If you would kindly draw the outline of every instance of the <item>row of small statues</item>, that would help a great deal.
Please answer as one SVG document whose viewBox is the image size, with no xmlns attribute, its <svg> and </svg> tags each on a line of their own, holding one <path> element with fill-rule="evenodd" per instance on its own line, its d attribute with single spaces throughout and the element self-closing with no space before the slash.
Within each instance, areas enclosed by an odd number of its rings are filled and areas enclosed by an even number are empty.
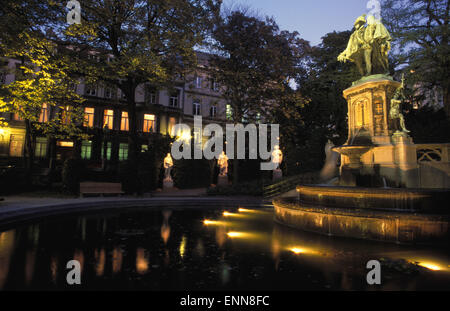
<svg viewBox="0 0 450 311">
<path fill-rule="evenodd" d="M 228 161 L 229 159 L 225 153 L 226 152 L 222 152 L 217 161 L 219 169 L 219 176 L 224 177 L 228 175 Z M 163 163 L 165 171 L 164 177 L 164 181 L 168 182 L 172 181 L 171 175 L 171 171 L 173 166 L 173 161 L 172 157 L 170 153 L 168 153 L 164 160 L 164 163 Z M 278 145 L 276 145 L 272 153 L 272 161 L 275 165 L 275 170 L 279 170 L 279 168 L 283 160 L 283 154 Z"/>
</svg>

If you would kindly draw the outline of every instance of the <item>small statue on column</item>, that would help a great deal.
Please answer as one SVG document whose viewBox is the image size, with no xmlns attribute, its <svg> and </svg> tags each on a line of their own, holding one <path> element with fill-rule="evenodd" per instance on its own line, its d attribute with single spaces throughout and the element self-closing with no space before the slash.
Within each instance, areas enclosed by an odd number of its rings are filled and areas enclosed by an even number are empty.
<svg viewBox="0 0 450 311">
<path fill-rule="evenodd" d="M 393 129 L 395 130 L 395 134 L 406 134 L 411 132 L 406 128 L 404 117 L 402 113 L 402 104 L 406 98 L 404 91 L 404 82 L 405 80 L 403 75 L 402 78 L 402 83 L 400 87 L 396 91 L 391 101 L 389 116 L 391 120 Z"/>
<path fill-rule="evenodd" d="M 170 153 L 169 152 L 164 160 L 164 167 L 165 171 L 164 178 L 164 182 L 173 182 L 171 175 L 171 171 L 173 166 L 173 160 Z"/>
<path fill-rule="evenodd" d="M 273 181 L 278 180 L 282 178 L 282 172 L 280 168 L 280 166 L 283 160 L 283 154 L 281 150 L 280 149 L 279 145 L 276 145 L 272 153 L 272 163 L 274 164 L 273 177 Z"/>
<path fill-rule="evenodd" d="M 226 156 L 225 152 L 222 152 L 218 159 L 219 172 L 218 183 L 220 185 L 224 185 L 228 184 L 228 175 L 227 177 L 228 171 L 228 162 L 229 158 Z"/>
</svg>

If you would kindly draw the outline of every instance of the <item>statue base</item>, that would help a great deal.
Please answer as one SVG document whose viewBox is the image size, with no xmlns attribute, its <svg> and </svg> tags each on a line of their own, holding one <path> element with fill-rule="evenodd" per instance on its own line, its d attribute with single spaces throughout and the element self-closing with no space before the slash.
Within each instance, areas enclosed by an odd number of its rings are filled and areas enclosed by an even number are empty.
<svg viewBox="0 0 450 311">
<path fill-rule="evenodd" d="M 172 179 L 165 179 L 163 182 L 163 189 L 167 190 L 168 189 L 172 189 L 174 188 L 174 184 Z"/>
<path fill-rule="evenodd" d="M 275 169 L 277 170 L 273 170 L 273 181 L 277 181 L 282 179 L 283 175 L 282 170 L 280 169 Z"/>
<path fill-rule="evenodd" d="M 218 186 L 227 186 L 229 184 L 228 180 L 228 176 L 224 175 L 226 176 L 220 176 L 219 174 L 218 179 Z"/>
</svg>

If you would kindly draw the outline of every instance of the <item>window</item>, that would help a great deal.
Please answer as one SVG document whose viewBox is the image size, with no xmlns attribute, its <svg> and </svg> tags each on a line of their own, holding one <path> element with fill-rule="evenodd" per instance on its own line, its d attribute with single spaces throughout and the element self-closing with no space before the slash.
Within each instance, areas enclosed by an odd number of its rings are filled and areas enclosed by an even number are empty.
<svg viewBox="0 0 450 311">
<path fill-rule="evenodd" d="M 100 61 L 100 57 L 94 54 L 88 54 L 88 59 L 93 61 L 98 62 Z"/>
<path fill-rule="evenodd" d="M 144 153 L 148 151 L 148 145 L 141 145 L 141 152 Z"/>
<path fill-rule="evenodd" d="M 168 134 L 172 137 L 174 137 L 175 136 L 174 129 L 175 126 L 177 121 L 176 122 L 176 118 L 172 117 L 169 118 L 168 130 Z"/>
<path fill-rule="evenodd" d="M 219 85 L 214 78 L 213 80 L 212 78 L 211 83 L 211 89 L 216 92 L 220 91 L 219 90 Z"/>
<path fill-rule="evenodd" d="M 16 135 L 11 135 L 10 142 L 10 149 L 9 153 L 11 157 L 21 157 L 23 154 L 24 140 L 24 136 Z"/>
<path fill-rule="evenodd" d="M 38 137 L 36 138 L 35 151 L 35 157 L 38 158 L 45 158 L 47 154 L 47 138 L 43 137 Z"/>
<path fill-rule="evenodd" d="M 199 102 L 194 102 L 193 105 L 193 115 L 201 115 L 201 106 Z"/>
<path fill-rule="evenodd" d="M 120 130 L 123 131 L 128 131 L 129 129 L 129 123 L 128 112 L 124 111 L 122 111 L 121 120 L 121 125 Z"/>
<path fill-rule="evenodd" d="M 124 143 L 120 143 L 119 148 L 119 161 L 124 161 L 128 159 L 128 144 Z"/>
<path fill-rule="evenodd" d="M 62 109 L 61 116 L 61 123 L 65 125 L 69 125 L 71 122 L 70 113 L 71 107 L 69 106 L 67 106 Z"/>
<path fill-rule="evenodd" d="M 203 80 L 204 79 L 200 76 L 196 76 L 195 79 L 195 83 L 194 81 L 195 88 L 202 88 Z"/>
<path fill-rule="evenodd" d="M 144 132 L 154 132 L 155 130 L 155 115 L 149 114 L 144 114 L 143 131 Z"/>
<path fill-rule="evenodd" d="M 97 92 L 97 87 L 92 85 L 86 85 L 85 91 L 86 95 L 95 96 L 96 96 Z"/>
<path fill-rule="evenodd" d="M 112 131 L 113 127 L 114 111 L 109 109 L 105 109 L 107 110 L 104 110 L 104 116 L 103 129 L 105 126 Z"/>
<path fill-rule="evenodd" d="M 178 104 L 179 92 L 177 91 L 172 93 L 171 94 L 169 100 L 169 106 L 171 107 L 178 108 Z"/>
<path fill-rule="evenodd" d="M 16 121 L 21 121 L 25 120 L 18 114 L 20 113 L 14 113 L 12 117 L 13 120 Z"/>
<path fill-rule="evenodd" d="M 111 142 L 107 142 L 106 151 L 106 159 L 109 160 L 111 159 L 111 154 L 112 144 Z M 104 159 L 105 146 L 104 141 L 101 146 L 101 158 Z"/>
<path fill-rule="evenodd" d="M 156 91 L 150 91 L 148 94 L 148 103 L 151 104 L 156 104 Z"/>
<path fill-rule="evenodd" d="M 93 127 L 94 125 L 94 118 L 95 110 L 94 108 L 86 107 L 84 110 L 84 121 L 83 126 L 88 127 Z"/>
<path fill-rule="evenodd" d="M 210 116 L 211 118 L 215 118 L 217 113 L 217 107 L 215 106 L 211 106 L 210 109 Z"/>
<path fill-rule="evenodd" d="M 81 158 L 85 160 L 89 160 L 91 159 L 92 145 L 92 141 L 82 141 L 81 150 Z"/>
<path fill-rule="evenodd" d="M 231 106 L 232 105 L 227 104 L 226 107 L 226 116 L 227 120 L 231 120 L 233 117 L 233 110 Z"/>
<path fill-rule="evenodd" d="M 110 99 L 112 98 L 112 89 L 110 88 L 105 88 L 104 93 L 104 97 Z"/>
</svg>

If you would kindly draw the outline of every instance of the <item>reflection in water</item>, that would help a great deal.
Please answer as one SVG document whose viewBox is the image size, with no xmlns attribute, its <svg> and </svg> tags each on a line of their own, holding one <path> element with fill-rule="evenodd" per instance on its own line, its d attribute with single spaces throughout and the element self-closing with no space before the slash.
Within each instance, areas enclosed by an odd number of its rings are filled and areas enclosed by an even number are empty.
<svg viewBox="0 0 450 311">
<path fill-rule="evenodd" d="M 25 271 L 25 284 L 28 285 L 29 285 L 33 278 L 34 269 L 36 256 L 36 250 L 34 249 L 26 252 Z"/>
<path fill-rule="evenodd" d="M 72 259 L 79 260 L 83 272 L 82 287 L 88 289 L 131 289 L 149 289 L 149 283 L 159 290 L 210 289 L 233 289 L 320 290 L 338 289 L 349 290 L 371 290 L 365 282 L 367 260 L 379 259 L 384 267 L 382 289 L 397 290 L 434 289 L 449 289 L 450 275 L 449 262 L 449 250 L 341 239 L 300 232 L 274 223 L 272 208 L 254 209 L 240 207 L 236 209 L 230 208 L 225 212 L 212 209 L 198 210 L 137 210 L 71 219 L 57 219 L 40 224 L 35 224 L 0 233 L 0 289 L 53 289 L 65 284 L 65 263 Z"/>
<path fill-rule="evenodd" d="M 8 231 L 0 233 L 0 289 L 2 289 L 8 276 L 10 266 L 10 262 L 14 246 L 15 238 L 15 230 L 10 230 L 12 231 Z"/>
<path fill-rule="evenodd" d="M 112 256 L 112 270 L 114 274 L 116 274 L 120 272 L 122 268 L 122 263 L 123 257 L 122 250 L 119 248 L 121 247 L 116 247 L 113 249 Z"/>
<path fill-rule="evenodd" d="M 58 260 L 57 256 L 53 255 L 50 260 L 50 267 L 51 279 L 54 284 L 56 284 L 57 280 L 58 272 Z"/>
<path fill-rule="evenodd" d="M 161 227 L 161 237 L 163 240 L 165 245 L 166 245 L 169 239 L 170 235 L 170 230 L 169 219 L 172 213 L 171 211 L 163 211 L 163 216 L 164 218 L 163 223 Z"/>
<path fill-rule="evenodd" d="M 138 248 L 137 250 L 136 261 L 136 271 L 140 274 L 144 274 L 148 271 L 149 261 L 147 257 L 145 249 L 141 248 Z"/>
<path fill-rule="evenodd" d="M 185 253 L 186 249 L 186 244 L 187 240 L 186 236 L 183 235 L 182 238 L 179 249 L 179 253 L 181 258 L 184 258 Z"/>
<path fill-rule="evenodd" d="M 95 251 L 96 266 L 95 267 L 96 275 L 98 276 L 102 276 L 104 275 L 105 265 L 106 256 L 105 253 L 105 249 L 103 248 L 99 251 L 97 248 Z"/>
</svg>

